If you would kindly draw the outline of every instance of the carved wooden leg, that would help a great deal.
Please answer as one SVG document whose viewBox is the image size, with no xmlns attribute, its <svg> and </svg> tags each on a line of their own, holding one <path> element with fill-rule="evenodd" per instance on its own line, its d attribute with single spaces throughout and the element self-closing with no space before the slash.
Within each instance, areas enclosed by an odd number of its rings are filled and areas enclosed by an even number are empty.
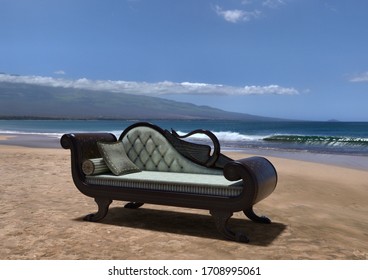
<svg viewBox="0 0 368 280">
<path fill-rule="evenodd" d="M 247 243 L 250 241 L 249 240 L 245 234 L 239 232 L 235 232 L 235 233 L 232 231 L 227 227 L 227 223 L 230 218 L 233 214 L 232 212 L 213 210 L 211 210 L 210 213 L 214 218 L 216 226 L 219 232 L 226 238 L 234 241 Z"/>
<path fill-rule="evenodd" d="M 250 207 L 250 208 L 243 211 L 246 216 L 251 220 L 258 223 L 270 224 L 271 222 L 271 221 L 268 217 L 264 216 L 258 216 L 258 215 L 254 213 L 253 208 L 254 207 Z"/>
<path fill-rule="evenodd" d="M 107 198 L 95 198 L 95 202 L 97 203 L 98 207 L 98 212 L 94 214 L 90 214 L 86 216 L 85 216 L 84 220 L 87 221 L 96 222 L 104 218 L 107 214 L 109 206 L 112 202 L 112 200 Z"/>
<path fill-rule="evenodd" d="M 126 204 L 125 203 L 124 208 L 135 209 L 136 209 L 142 206 L 143 204 L 144 206 L 144 203 L 138 202 L 130 202 Z"/>
</svg>

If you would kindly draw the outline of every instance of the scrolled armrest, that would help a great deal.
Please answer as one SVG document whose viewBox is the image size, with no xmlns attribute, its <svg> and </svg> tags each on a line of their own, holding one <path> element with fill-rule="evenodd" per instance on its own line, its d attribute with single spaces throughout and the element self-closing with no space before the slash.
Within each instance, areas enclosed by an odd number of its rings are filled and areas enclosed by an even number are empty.
<svg viewBox="0 0 368 280">
<path fill-rule="evenodd" d="M 65 134 L 61 137 L 60 142 L 61 146 L 65 149 L 77 150 L 84 154 L 85 158 L 89 158 L 98 157 L 99 153 L 98 154 L 97 141 L 108 142 L 113 142 L 117 141 L 115 135 L 108 133 L 72 133 L 70 134 Z"/>
<path fill-rule="evenodd" d="M 70 144 L 75 143 L 81 145 L 81 144 L 90 142 L 94 143 L 98 141 L 102 141 L 111 142 L 117 141 L 116 136 L 110 133 L 68 133 L 70 134 L 65 134 L 61 137 L 60 142 L 61 146 L 66 149 L 70 149 Z"/>
<path fill-rule="evenodd" d="M 60 142 L 61 146 L 65 149 L 70 149 L 71 151 L 72 170 L 74 174 L 77 174 L 84 177 L 82 170 L 82 165 L 83 161 L 93 158 L 100 158 L 101 156 L 98 149 L 97 143 L 98 141 L 107 142 L 113 142 L 117 141 L 115 135 L 108 133 L 75 133 L 73 134 L 65 134 L 61 137 Z"/>
<path fill-rule="evenodd" d="M 235 160 L 226 164 L 224 168 L 224 175 L 227 180 L 233 181 L 242 179 L 244 183 L 245 188 L 248 188 L 248 192 L 252 197 L 253 204 L 257 203 L 271 194 L 274 190 L 276 186 L 277 182 L 277 173 L 275 168 L 270 161 L 263 157 L 250 157 L 242 159 Z"/>
</svg>

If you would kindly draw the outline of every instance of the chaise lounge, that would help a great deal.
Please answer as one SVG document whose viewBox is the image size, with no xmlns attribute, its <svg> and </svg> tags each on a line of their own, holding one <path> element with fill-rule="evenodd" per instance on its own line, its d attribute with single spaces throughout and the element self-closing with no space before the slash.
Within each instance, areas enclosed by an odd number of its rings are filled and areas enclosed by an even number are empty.
<svg viewBox="0 0 368 280">
<path fill-rule="evenodd" d="M 101 220 L 107 215 L 109 207 L 113 200 L 126 201 L 125 208 L 139 208 L 145 203 L 183 207 L 209 210 L 215 221 L 216 227 L 225 238 L 240 242 L 250 242 L 244 233 L 231 231 L 228 226 L 228 221 L 234 212 L 243 211 L 246 216 L 254 222 L 265 223 L 272 222 L 266 217 L 256 215 L 253 210 L 253 206 L 271 194 L 275 189 L 277 182 L 277 174 L 273 165 L 266 159 L 262 157 L 252 157 L 238 160 L 234 160 L 221 153 L 219 141 L 214 134 L 206 130 L 196 130 L 184 136 L 179 136 L 173 129 L 171 132 L 149 123 L 140 122 L 130 126 L 123 131 L 118 140 L 112 133 L 86 133 L 64 134 L 60 141 L 63 148 L 71 150 L 71 168 L 73 181 L 76 186 L 84 195 L 94 198 L 98 206 L 98 213 L 86 215 L 85 220 L 95 222 Z M 197 133 L 207 135 L 212 142 L 212 146 L 182 140 Z"/>
</svg>

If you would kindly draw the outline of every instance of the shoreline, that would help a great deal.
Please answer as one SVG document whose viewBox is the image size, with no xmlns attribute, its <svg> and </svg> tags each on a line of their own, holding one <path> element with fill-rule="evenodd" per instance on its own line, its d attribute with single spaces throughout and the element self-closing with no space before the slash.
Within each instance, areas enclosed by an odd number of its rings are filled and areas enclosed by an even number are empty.
<svg viewBox="0 0 368 280">
<path fill-rule="evenodd" d="M 60 143 L 60 138 L 58 137 L 53 137 L 45 135 L 33 134 L 25 134 L 27 133 L 21 134 L 12 133 L 6 134 L 1 134 L 0 132 L 0 145 L 17 146 L 21 147 L 34 148 L 61 148 Z"/>
<path fill-rule="evenodd" d="M 305 152 L 294 152 L 279 150 L 247 149 L 249 148 L 232 148 L 224 147 L 222 150 L 223 153 L 239 153 L 251 155 L 280 158 L 303 161 L 314 163 L 318 163 L 366 171 L 368 171 L 368 157 L 359 155 L 352 155 L 332 154 Z M 34 148 L 61 148 L 60 143 L 60 137 L 56 136 L 51 136 L 36 134 L 18 134 L 14 133 L 4 134 L 6 133 L 0 134 L 0 145 L 4 145 Z"/>
</svg>

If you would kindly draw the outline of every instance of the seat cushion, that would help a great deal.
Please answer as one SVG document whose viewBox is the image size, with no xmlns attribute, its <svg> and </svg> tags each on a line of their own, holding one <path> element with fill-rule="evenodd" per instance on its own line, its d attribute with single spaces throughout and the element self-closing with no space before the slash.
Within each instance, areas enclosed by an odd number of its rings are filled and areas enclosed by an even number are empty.
<svg viewBox="0 0 368 280">
<path fill-rule="evenodd" d="M 243 188 L 242 180 L 234 182 L 228 180 L 222 175 L 198 174 L 167 172 L 143 171 L 142 172 L 118 176 L 110 175 L 102 175 L 86 176 L 86 180 L 89 184 L 100 185 L 101 187 L 106 186 L 152 190 L 156 190 L 172 192 L 178 192 L 196 194 L 231 197 L 237 196 L 242 192 Z"/>
</svg>

